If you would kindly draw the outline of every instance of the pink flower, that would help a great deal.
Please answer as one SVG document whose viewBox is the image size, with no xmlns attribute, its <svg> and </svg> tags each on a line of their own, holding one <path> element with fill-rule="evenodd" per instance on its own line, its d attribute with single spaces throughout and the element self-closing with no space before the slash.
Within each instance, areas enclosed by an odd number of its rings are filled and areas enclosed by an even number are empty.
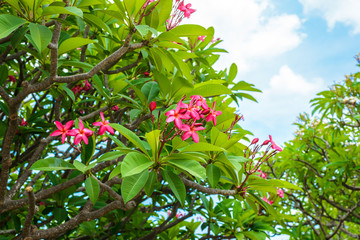
<svg viewBox="0 0 360 240">
<path fill-rule="evenodd" d="M 73 129 L 70 134 L 75 134 L 71 136 L 75 136 L 74 143 L 76 145 L 81 142 L 82 139 L 87 146 L 88 143 L 88 137 L 92 136 L 93 135 L 93 131 L 89 129 L 85 128 L 84 127 L 83 123 L 81 119 L 79 119 L 79 129 Z"/>
<path fill-rule="evenodd" d="M 39 202 L 39 206 L 45 206 L 45 202 L 41 202 L 43 201 Z"/>
<path fill-rule="evenodd" d="M 115 111 L 119 110 L 119 107 L 116 105 L 112 107 L 112 110 Z"/>
<path fill-rule="evenodd" d="M 275 143 L 272 139 L 271 135 L 269 135 L 269 137 L 271 144 L 271 148 L 277 151 L 281 152 L 282 150 L 283 149 L 275 144 Z"/>
<path fill-rule="evenodd" d="M 175 110 L 171 110 L 165 113 L 165 116 L 169 117 L 166 120 L 168 123 L 174 121 L 175 125 L 178 129 L 181 129 L 182 125 L 182 123 L 181 119 L 189 119 L 191 118 L 188 113 L 187 114 L 185 109 L 181 109 L 179 108 L 186 106 L 187 108 L 187 104 L 183 104 L 181 100 L 177 105 L 176 109 Z"/>
<path fill-rule="evenodd" d="M 84 83 L 85 83 L 85 86 L 81 89 L 87 91 L 91 89 L 91 85 L 87 79 Z"/>
<path fill-rule="evenodd" d="M 265 197 L 261 198 L 261 199 L 266 202 L 270 205 L 274 204 L 273 203 L 273 200 L 270 201 L 266 198 L 268 197 Z"/>
<path fill-rule="evenodd" d="M 268 178 L 267 177 L 267 174 L 260 170 L 257 171 L 260 172 L 260 177 L 264 179 Z"/>
<path fill-rule="evenodd" d="M 277 192 L 278 196 L 281 198 L 285 197 L 284 196 L 284 191 L 282 189 L 278 189 Z"/>
<path fill-rule="evenodd" d="M 154 101 L 150 102 L 149 107 L 149 108 L 151 112 L 155 110 L 156 108 L 156 103 L 157 102 Z"/>
<path fill-rule="evenodd" d="M 23 117 L 22 120 L 20 124 L 20 126 L 24 126 L 28 125 L 28 123 Z"/>
<path fill-rule="evenodd" d="M 199 40 L 203 42 L 205 38 L 205 36 L 199 36 L 198 39 Z"/>
<path fill-rule="evenodd" d="M 186 5 L 185 6 L 183 2 L 182 1 L 179 5 L 178 9 L 184 13 L 184 17 L 189 18 L 191 14 L 195 12 L 195 9 L 191 9 L 191 5 L 192 6 L 190 3 Z"/>
<path fill-rule="evenodd" d="M 73 91 L 74 95 L 75 95 L 80 92 L 81 92 L 83 88 L 79 85 L 77 85 L 71 89 Z"/>
<path fill-rule="evenodd" d="M 191 136 L 195 143 L 198 143 L 199 141 L 199 137 L 196 131 L 204 130 L 205 129 L 204 127 L 200 127 L 201 125 L 201 123 L 196 123 L 194 122 L 191 126 L 184 124 L 181 129 L 182 131 L 186 131 L 185 132 L 182 137 L 182 140 L 186 140 L 187 139 Z"/>
<path fill-rule="evenodd" d="M 213 104 L 213 109 L 210 109 L 210 114 L 207 116 L 206 121 L 208 122 L 212 120 L 215 127 L 216 123 L 216 117 L 222 114 L 222 112 L 220 111 L 215 111 L 215 101 Z"/>
<path fill-rule="evenodd" d="M 192 98 L 190 99 L 194 99 L 196 100 L 195 103 L 197 106 L 201 106 L 205 111 L 205 109 L 209 109 L 209 108 L 206 102 L 205 98 L 201 97 L 203 96 L 198 95 L 194 95 L 190 97 Z"/>
<path fill-rule="evenodd" d="M 10 82 L 15 83 L 16 83 L 16 78 L 14 76 L 10 75 L 9 74 L 8 78 Z"/>
<path fill-rule="evenodd" d="M 111 126 L 107 125 L 110 123 L 107 121 L 106 122 L 102 111 L 101 113 L 100 113 L 100 114 L 102 121 L 100 122 L 94 122 L 93 125 L 96 126 L 100 126 L 99 135 L 102 135 L 107 131 L 111 134 L 113 135 L 114 134 L 114 130 Z"/>
<path fill-rule="evenodd" d="M 59 121 L 55 121 L 56 126 L 58 129 L 59 130 L 55 130 L 52 134 L 51 132 L 50 136 L 57 136 L 61 135 L 62 141 L 63 144 L 65 141 L 66 136 L 74 136 L 72 130 L 69 130 L 72 128 L 74 121 L 72 120 L 68 122 L 67 122 L 64 127 Z"/>
</svg>

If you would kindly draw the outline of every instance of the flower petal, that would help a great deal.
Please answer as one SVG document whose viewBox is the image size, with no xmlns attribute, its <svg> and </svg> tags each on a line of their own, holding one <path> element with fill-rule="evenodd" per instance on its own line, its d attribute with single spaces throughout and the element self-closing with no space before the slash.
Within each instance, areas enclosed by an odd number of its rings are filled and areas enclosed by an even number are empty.
<svg viewBox="0 0 360 240">
<path fill-rule="evenodd" d="M 68 129 L 72 128 L 74 121 L 72 120 L 70 121 L 68 121 L 65 125 L 65 130 L 70 130 Z"/>
<path fill-rule="evenodd" d="M 101 122 L 95 122 L 94 121 L 93 126 L 102 126 L 104 124 Z"/>
<path fill-rule="evenodd" d="M 58 130 L 55 130 L 54 132 L 49 135 L 52 136 L 58 136 L 62 134 L 62 131 Z"/>
<path fill-rule="evenodd" d="M 107 125 L 105 127 L 108 132 L 113 135 L 114 135 L 114 130 L 111 126 Z"/>
<path fill-rule="evenodd" d="M 63 123 L 62 125 L 59 121 L 55 121 L 55 123 L 56 127 L 60 130 L 64 129 Z"/>
</svg>

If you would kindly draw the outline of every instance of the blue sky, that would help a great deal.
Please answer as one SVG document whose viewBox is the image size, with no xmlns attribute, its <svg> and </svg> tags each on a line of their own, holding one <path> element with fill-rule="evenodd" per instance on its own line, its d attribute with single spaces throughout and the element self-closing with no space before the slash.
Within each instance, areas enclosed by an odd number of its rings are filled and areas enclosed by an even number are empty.
<svg viewBox="0 0 360 240">
<path fill-rule="evenodd" d="M 220 37 L 223 41 L 220 46 L 230 52 L 221 57 L 217 67 L 221 69 L 228 67 L 234 62 L 238 65 L 238 73 L 237 80 L 244 80 L 254 84 L 264 92 L 256 95 L 258 103 L 247 101 L 242 102 L 239 110 L 244 114 L 245 121 L 240 124 L 245 128 L 253 132 L 255 136 L 265 140 L 270 133 L 279 144 L 291 139 L 296 128 L 292 124 L 300 112 L 310 112 L 309 100 L 315 97 L 317 93 L 328 88 L 332 83 L 342 81 L 345 74 L 357 72 L 356 62 L 352 57 L 360 51 L 360 15 L 357 11 L 360 7 L 360 1 L 356 0 L 204 0 L 189 0 L 184 3 L 191 3 L 196 11 L 189 20 L 185 19 L 182 24 L 196 23 L 206 27 L 213 26 L 215 30 L 215 37 Z"/>
</svg>

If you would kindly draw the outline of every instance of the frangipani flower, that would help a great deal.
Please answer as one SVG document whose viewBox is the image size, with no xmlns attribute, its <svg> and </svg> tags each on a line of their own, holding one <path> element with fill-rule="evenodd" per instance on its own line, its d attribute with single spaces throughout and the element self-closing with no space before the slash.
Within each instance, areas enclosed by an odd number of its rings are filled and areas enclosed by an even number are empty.
<svg viewBox="0 0 360 240">
<path fill-rule="evenodd" d="M 270 134 L 269 137 L 271 144 L 271 148 L 280 152 L 282 151 L 282 148 L 276 145 L 274 141 L 273 142 L 272 137 Z"/>
<path fill-rule="evenodd" d="M 166 120 L 168 123 L 174 121 L 175 126 L 179 129 L 181 129 L 182 125 L 182 123 L 181 119 L 189 119 L 191 118 L 189 114 L 188 114 L 180 108 L 183 107 L 187 107 L 187 104 L 182 103 L 182 101 L 180 101 L 177 105 L 177 106 L 175 110 L 171 110 L 165 113 L 165 116 L 169 117 Z"/>
<path fill-rule="evenodd" d="M 268 178 L 267 177 L 267 174 L 260 170 L 257 171 L 260 172 L 260 177 L 264 179 Z"/>
<path fill-rule="evenodd" d="M 210 112 L 206 119 L 206 121 L 213 121 L 214 126 L 216 126 L 216 117 L 222 114 L 222 112 L 220 111 L 215 111 L 215 104 L 216 104 L 214 101 L 213 105 L 213 109 L 210 109 Z"/>
<path fill-rule="evenodd" d="M 270 201 L 266 198 L 268 197 L 262 197 L 261 199 L 266 202 L 270 205 L 274 204 L 273 203 L 273 200 Z"/>
<path fill-rule="evenodd" d="M 195 9 L 191 9 L 191 5 L 192 6 L 190 3 L 185 5 L 184 4 L 182 1 L 179 5 L 179 8 L 178 9 L 184 13 L 184 17 L 189 18 L 191 14 L 195 12 L 196 11 Z"/>
<path fill-rule="evenodd" d="M 59 130 L 55 130 L 52 134 L 51 132 L 50 136 L 57 136 L 61 135 L 62 141 L 63 144 L 65 141 L 66 136 L 74 136 L 74 132 L 71 130 L 70 129 L 72 128 L 74 121 L 72 120 L 65 124 L 65 126 L 58 121 L 55 121 L 56 126 L 58 129 Z"/>
<path fill-rule="evenodd" d="M 81 119 L 79 119 L 79 127 L 80 128 L 71 130 L 71 134 L 75 134 L 71 136 L 75 136 L 74 143 L 76 145 L 81 142 L 82 139 L 87 146 L 88 143 L 88 137 L 92 136 L 93 135 L 93 131 L 89 129 L 85 128 L 84 127 L 83 123 Z"/>
<path fill-rule="evenodd" d="M 184 124 L 181 129 L 182 131 L 186 131 L 185 132 L 182 137 L 182 140 L 186 140 L 187 139 L 191 136 L 195 143 L 198 143 L 199 141 L 199 137 L 198 133 L 195 132 L 206 129 L 204 127 L 200 127 L 201 125 L 201 123 L 194 124 L 196 123 L 194 122 L 191 126 Z"/>
<path fill-rule="evenodd" d="M 278 196 L 281 198 L 285 197 L 284 196 L 284 191 L 282 189 L 278 189 L 277 192 Z"/>
<path fill-rule="evenodd" d="M 96 126 L 100 126 L 99 133 L 99 135 L 102 135 L 107 131 L 111 134 L 113 135 L 114 134 L 114 130 L 111 126 L 107 125 L 109 124 L 109 122 L 105 120 L 103 113 L 102 111 L 100 114 L 102 121 L 100 122 L 94 122 L 93 125 Z"/>
</svg>

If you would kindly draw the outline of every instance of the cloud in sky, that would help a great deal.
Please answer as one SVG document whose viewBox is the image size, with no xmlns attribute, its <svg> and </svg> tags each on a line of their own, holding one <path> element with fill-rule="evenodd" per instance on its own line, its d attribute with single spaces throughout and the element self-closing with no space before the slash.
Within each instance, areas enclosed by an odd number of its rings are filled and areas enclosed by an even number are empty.
<svg viewBox="0 0 360 240">
<path fill-rule="evenodd" d="M 313 13 L 314 12 L 321 15 L 327 22 L 329 28 L 332 29 L 337 22 L 342 23 L 346 25 L 352 26 L 353 30 L 351 31 L 355 34 L 360 34 L 360 16 L 359 12 L 360 6 L 360 0 L 298 0 L 303 5 L 305 14 Z"/>
<path fill-rule="evenodd" d="M 320 89 L 325 89 L 324 83 L 321 78 L 305 79 L 302 75 L 295 73 L 287 64 L 280 67 L 278 74 L 271 77 L 268 88 L 263 90 L 263 94 L 259 94 L 257 97 L 259 103 L 249 103 L 243 104 L 241 110 L 245 116 L 245 120 L 244 124 L 247 129 L 253 130 L 256 135 L 262 138 L 266 138 L 268 134 L 274 134 L 279 141 L 283 141 L 290 140 L 294 130 L 292 124 L 298 114 L 304 111 L 309 111 L 309 102 Z"/>
<path fill-rule="evenodd" d="M 295 14 L 282 14 L 276 15 L 268 14 L 273 8 L 270 0 L 230 0 L 222 1 L 220 5 L 218 0 L 192 0 L 193 7 L 198 9 L 191 17 L 189 21 L 184 21 L 185 24 L 190 22 L 202 25 L 206 27 L 215 26 L 215 37 L 220 37 L 224 42 L 221 46 L 231 53 L 222 57 L 221 67 L 228 67 L 232 62 L 236 62 L 240 72 L 247 72 L 255 68 L 256 63 L 258 59 L 269 59 L 280 55 L 297 47 L 306 35 L 300 31 L 302 23 L 301 19 Z"/>
</svg>

